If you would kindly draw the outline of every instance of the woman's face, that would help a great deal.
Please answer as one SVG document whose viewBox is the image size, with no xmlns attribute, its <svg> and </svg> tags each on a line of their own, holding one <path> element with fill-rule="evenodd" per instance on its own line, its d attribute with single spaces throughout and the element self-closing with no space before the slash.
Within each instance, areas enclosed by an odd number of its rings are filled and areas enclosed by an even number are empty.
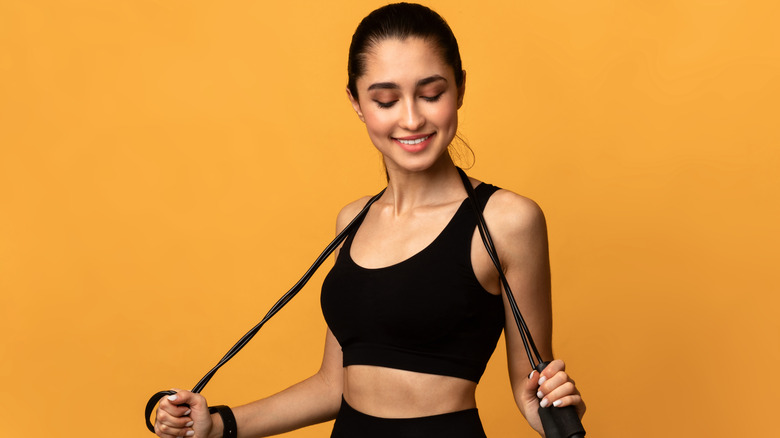
<svg viewBox="0 0 780 438">
<path fill-rule="evenodd" d="M 357 79 L 356 84 L 359 95 L 357 100 L 350 94 L 350 99 L 354 109 L 365 124 L 371 141 L 383 155 L 388 170 L 417 171 L 428 169 L 444 155 L 457 130 L 457 110 L 461 106 L 465 84 L 459 90 L 456 84 L 452 67 L 445 63 L 434 45 L 420 38 L 408 38 L 402 41 L 398 39 L 387 39 L 375 44 L 367 54 L 364 75 Z"/>
</svg>

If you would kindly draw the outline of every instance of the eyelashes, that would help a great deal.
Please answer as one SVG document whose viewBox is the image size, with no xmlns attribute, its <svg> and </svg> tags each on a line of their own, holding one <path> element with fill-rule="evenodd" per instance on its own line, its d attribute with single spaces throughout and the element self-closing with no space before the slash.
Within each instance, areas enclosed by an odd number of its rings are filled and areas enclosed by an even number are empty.
<svg viewBox="0 0 780 438">
<path fill-rule="evenodd" d="M 422 99 L 428 102 L 434 102 L 438 101 L 444 92 L 443 92 L 431 97 L 425 96 L 421 96 Z"/>
<path fill-rule="evenodd" d="M 377 100 L 374 100 L 378 107 L 382 109 L 387 109 L 393 107 L 398 100 L 396 100 L 385 102 Z M 442 92 L 434 96 L 420 96 L 420 98 L 427 102 L 431 103 L 436 102 L 440 99 L 444 92 Z"/>
</svg>

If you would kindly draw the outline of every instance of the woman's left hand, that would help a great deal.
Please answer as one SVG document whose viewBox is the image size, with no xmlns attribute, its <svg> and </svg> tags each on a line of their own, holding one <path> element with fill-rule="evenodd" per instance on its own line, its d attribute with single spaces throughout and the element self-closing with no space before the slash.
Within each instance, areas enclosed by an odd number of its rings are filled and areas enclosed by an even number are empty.
<svg viewBox="0 0 780 438">
<path fill-rule="evenodd" d="M 534 371 L 526 380 L 521 398 L 524 415 L 532 427 L 544 437 L 541 421 L 538 415 L 538 406 L 545 407 L 552 406 L 557 407 L 574 406 L 579 417 L 582 418 L 586 410 L 585 404 L 574 382 L 565 371 L 565 363 L 561 360 L 553 360 L 541 373 Z"/>
</svg>

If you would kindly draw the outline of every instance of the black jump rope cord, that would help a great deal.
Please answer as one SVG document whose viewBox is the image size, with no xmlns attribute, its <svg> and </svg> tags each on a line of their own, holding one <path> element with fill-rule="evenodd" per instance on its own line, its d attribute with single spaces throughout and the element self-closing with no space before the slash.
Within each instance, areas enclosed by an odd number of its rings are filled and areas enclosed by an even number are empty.
<svg viewBox="0 0 780 438">
<path fill-rule="evenodd" d="M 477 225 L 484 245 L 497 270 L 513 315 L 516 324 L 519 330 L 531 367 L 541 373 L 549 363 L 543 360 L 534 342 L 529 329 L 520 311 L 505 275 L 486 223 L 469 178 L 462 169 L 457 168 L 472 205 L 477 217 Z M 574 406 L 568 406 L 560 408 L 550 406 L 546 408 L 539 407 L 538 411 L 547 438 L 579 438 L 585 436 L 585 431 Z M 533 360 L 535 355 L 537 361 Z"/>
<path fill-rule="evenodd" d="M 359 220 L 363 218 L 373 203 L 384 193 L 386 189 L 371 198 L 358 214 L 336 237 L 322 252 L 297 283 L 276 302 L 261 321 L 245 334 L 203 378 L 192 389 L 192 393 L 200 393 L 218 370 L 234 356 L 252 339 L 268 320 L 280 310 L 301 290 L 324 261 L 346 238 Z M 541 372 L 549 362 L 544 362 L 534 342 L 530 332 L 520 312 L 503 270 L 470 181 L 462 169 L 457 168 L 477 217 L 478 230 L 489 255 L 497 269 L 515 321 L 520 333 L 529 361 L 533 369 Z M 573 406 L 561 408 L 540 408 L 539 412 L 547 438 L 576 438 L 585 436 L 585 432 Z M 144 417 L 148 429 L 154 433 L 154 426 L 151 422 L 150 418 L 155 406 L 162 397 L 176 393 L 172 389 L 155 393 L 149 400 L 146 406 Z"/>
</svg>

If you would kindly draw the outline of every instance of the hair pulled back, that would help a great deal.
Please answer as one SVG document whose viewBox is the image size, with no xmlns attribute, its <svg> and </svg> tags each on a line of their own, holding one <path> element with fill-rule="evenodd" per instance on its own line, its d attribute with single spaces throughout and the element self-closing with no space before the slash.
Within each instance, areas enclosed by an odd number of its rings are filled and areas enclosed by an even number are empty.
<svg viewBox="0 0 780 438">
<path fill-rule="evenodd" d="M 427 7 L 417 4 L 401 3 L 387 5 L 373 11 L 361 21 L 353 35 L 349 50 L 348 65 L 348 88 L 354 98 L 359 97 L 355 81 L 365 73 L 365 63 L 368 52 L 378 43 L 387 39 L 397 39 L 404 40 L 410 37 L 415 37 L 427 40 L 434 43 L 438 48 L 444 61 L 453 68 L 456 84 L 459 89 L 463 83 L 463 70 L 457 41 L 451 29 L 447 23 L 439 14 Z"/>
</svg>

